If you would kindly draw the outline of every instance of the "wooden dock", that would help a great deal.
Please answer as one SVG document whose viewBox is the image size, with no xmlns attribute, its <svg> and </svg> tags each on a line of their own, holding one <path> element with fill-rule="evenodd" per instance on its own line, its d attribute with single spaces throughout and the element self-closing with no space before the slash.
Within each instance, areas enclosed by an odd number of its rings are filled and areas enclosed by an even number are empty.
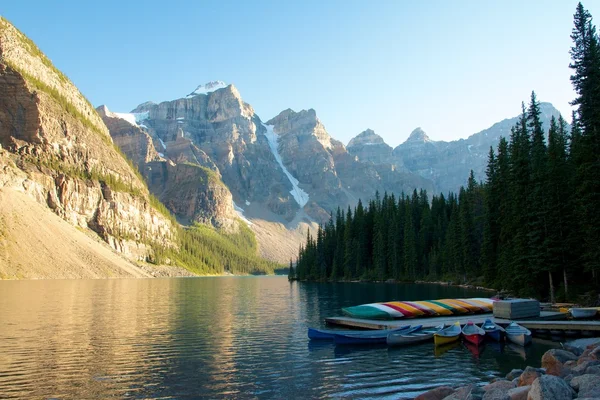
<svg viewBox="0 0 600 400">
<path fill-rule="evenodd" d="M 338 325 L 355 328 L 372 329 L 393 329 L 407 324 L 416 325 L 421 325 L 425 328 L 432 327 L 442 324 L 452 324 L 458 321 L 462 324 L 466 324 L 469 321 L 478 324 L 484 323 L 485 319 L 490 318 L 496 323 L 503 326 L 508 325 L 511 321 L 506 319 L 494 318 L 491 312 L 484 314 L 477 314 L 450 316 L 423 318 L 417 318 L 390 320 L 375 320 L 361 319 L 346 317 L 330 317 L 325 319 L 327 324 Z M 573 320 L 567 321 L 567 313 L 548 311 L 542 311 L 539 317 L 529 319 L 515 320 L 521 325 L 533 331 L 595 331 L 600 333 L 600 321 L 583 321 Z"/>
</svg>

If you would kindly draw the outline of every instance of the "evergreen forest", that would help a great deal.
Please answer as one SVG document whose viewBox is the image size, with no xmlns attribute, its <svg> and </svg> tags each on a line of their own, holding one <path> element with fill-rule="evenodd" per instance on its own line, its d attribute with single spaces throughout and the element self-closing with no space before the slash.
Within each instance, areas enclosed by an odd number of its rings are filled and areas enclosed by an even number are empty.
<svg viewBox="0 0 600 400">
<path fill-rule="evenodd" d="M 485 181 L 478 182 L 471 172 L 467 185 L 455 193 L 434 195 L 431 199 L 424 190 L 406 194 L 378 194 L 367 205 L 359 201 L 356 207 L 337 211 L 326 225 L 320 227 L 314 236 L 308 233 L 306 242 L 300 249 L 295 265 L 290 260 L 290 278 L 301 280 L 385 280 L 408 281 L 423 280 L 471 283 L 508 291 L 514 294 L 554 300 L 574 299 L 577 294 L 598 289 L 600 266 L 600 40 L 589 12 L 579 2 L 574 15 L 570 67 L 572 71 L 571 81 L 576 95 L 571 126 L 562 117 L 552 119 L 549 126 L 542 126 L 539 103 L 533 91 L 528 103 L 522 105 L 522 113 L 509 138 L 501 138 L 496 148 L 490 148 Z"/>
</svg>

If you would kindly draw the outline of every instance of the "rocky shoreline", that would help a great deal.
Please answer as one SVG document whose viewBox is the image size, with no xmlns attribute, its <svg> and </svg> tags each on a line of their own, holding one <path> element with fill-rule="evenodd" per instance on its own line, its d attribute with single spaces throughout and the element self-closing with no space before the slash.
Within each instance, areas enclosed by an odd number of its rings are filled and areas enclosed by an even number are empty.
<svg viewBox="0 0 600 400">
<path fill-rule="evenodd" d="M 523 370 L 517 369 L 513 370 L 503 378 L 496 379 L 484 386 L 472 384 L 455 388 L 447 386 L 438 387 L 421 394 L 414 400 L 541 400 L 600 399 L 600 337 L 588 345 L 565 345 L 563 349 L 551 349 L 544 354 L 541 360 L 542 368 L 527 367 Z"/>
</svg>

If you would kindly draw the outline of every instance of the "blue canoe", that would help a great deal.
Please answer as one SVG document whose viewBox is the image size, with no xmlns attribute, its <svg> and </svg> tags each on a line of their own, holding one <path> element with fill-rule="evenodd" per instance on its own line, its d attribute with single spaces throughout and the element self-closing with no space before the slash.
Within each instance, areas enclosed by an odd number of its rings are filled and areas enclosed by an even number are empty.
<svg viewBox="0 0 600 400">
<path fill-rule="evenodd" d="M 371 335 L 374 333 L 379 333 L 383 334 L 385 331 L 385 337 L 392 332 L 396 332 L 410 328 L 410 325 L 406 325 L 398 328 L 393 329 L 381 330 L 368 330 L 364 331 L 354 330 L 328 330 L 324 329 L 308 328 L 308 335 L 309 339 L 314 340 L 334 340 L 335 335 Z"/>
<path fill-rule="evenodd" d="M 372 331 L 369 335 L 365 334 L 357 335 L 355 333 L 349 334 L 334 334 L 334 341 L 336 345 L 361 344 L 387 344 L 387 337 L 390 332 L 387 330 L 379 330 L 377 331 Z M 401 332 L 407 334 L 420 329 L 423 325 L 417 325 L 412 327 L 410 326 L 399 329 L 392 332 Z"/>
<path fill-rule="evenodd" d="M 486 319 L 484 323 L 483 323 L 481 327 L 485 332 L 486 336 L 487 336 L 498 342 L 502 340 L 505 334 L 505 329 L 495 323 L 489 319 Z"/>
</svg>

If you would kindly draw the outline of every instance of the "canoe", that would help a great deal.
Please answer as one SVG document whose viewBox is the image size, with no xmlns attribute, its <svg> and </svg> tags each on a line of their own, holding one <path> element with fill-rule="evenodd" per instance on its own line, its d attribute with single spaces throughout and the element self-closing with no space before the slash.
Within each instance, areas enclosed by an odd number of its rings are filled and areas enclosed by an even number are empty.
<svg viewBox="0 0 600 400">
<path fill-rule="evenodd" d="M 462 328 L 462 334 L 465 340 L 477 346 L 483 343 L 485 336 L 485 331 L 470 321 Z"/>
<path fill-rule="evenodd" d="M 468 310 L 462 307 L 457 305 L 453 305 L 448 303 L 444 300 L 430 300 L 429 302 L 436 304 L 449 310 L 455 315 L 457 314 L 461 314 L 468 313 Z"/>
<path fill-rule="evenodd" d="M 385 332 L 386 335 L 395 332 L 405 330 L 410 327 L 410 325 L 406 325 L 394 329 L 380 330 L 368 330 L 364 331 L 356 330 L 330 330 L 324 329 L 308 328 L 308 335 L 309 339 L 314 340 L 334 340 L 334 335 L 339 334 L 365 335 L 369 335 L 374 332 L 378 332 L 380 333 Z"/>
<path fill-rule="evenodd" d="M 385 344 L 389 333 L 382 330 L 377 331 L 371 331 L 371 335 L 361 334 L 334 334 L 334 341 L 336 345 L 361 344 Z M 413 327 L 409 327 L 399 332 L 409 333 L 419 329 L 423 326 L 417 325 Z"/>
<path fill-rule="evenodd" d="M 507 339 L 514 343 L 519 345 L 524 346 L 531 342 L 531 332 L 527 329 L 521 326 L 514 322 L 512 322 L 505 328 L 506 334 Z"/>
<path fill-rule="evenodd" d="M 486 319 L 481 327 L 485 332 L 487 336 L 496 341 L 501 341 L 505 333 L 505 329 L 498 325 L 491 320 L 490 319 Z"/>
<path fill-rule="evenodd" d="M 439 315 L 453 315 L 453 312 L 449 308 L 441 306 L 430 301 L 415 301 L 412 303 L 415 303 L 424 307 L 428 307 L 434 311 Z"/>
<path fill-rule="evenodd" d="M 430 307 L 414 302 L 405 301 L 402 303 L 404 303 L 420 310 L 425 314 L 423 315 L 432 316 L 437 316 L 438 314 L 435 310 Z"/>
<path fill-rule="evenodd" d="M 390 302 L 382 303 L 383 305 L 394 309 L 399 312 L 403 314 L 404 317 L 408 318 L 420 316 L 424 315 L 424 312 L 404 302 L 398 302 Z"/>
<path fill-rule="evenodd" d="M 456 322 L 455 324 L 449 326 L 434 334 L 434 343 L 436 346 L 445 344 L 453 342 L 458 340 L 461 334 L 461 330 L 460 323 Z"/>
<path fill-rule="evenodd" d="M 362 305 L 343 308 L 342 309 L 343 314 L 353 318 L 368 319 L 386 320 L 387 319 L 402 318 L 405 316 L 402 313 L 389 307 L 387 307 L 377 303 L 369 304 Z"/>
<path fill-rule="evenodd" d="M 434 334 L 442 330 L 446 326 L 444 324 L 431 328 L 422 328 L 409 333 L 405 332 L 393 332 L 388 335 L 386 341 L 389 346 L 393 346 L 411 344 L 418 343 L 430 340 L 433 338 Z"/>
<path fill-rule="evenodd" d="M 592 318 L 597 314 L 598 310 L 595 308 L 572 308 L 569 310 L 574 319 L 575 318 L 577 319 L 584 318 Z"/>
<path fill-rule="evenodd" d="M 482 312 L 482 308 L 478 306 L 476 306 L 465 301 L 457 299 L 444 299 L 444 302 L 461 307 L 467 310 L 467 312 L 473 313 L 477 313 Z"/>
<path fill-rule="evenodd" d="M 474 311 L 476 312 L 483 313 L 492 312 L 493 310 L 493 305 L 491 304 L 485 303 L 480 301 L 476 299 L 460 299 L 460 301 L 470 304 L 473 306 L 477 307 L 478 311 Z"/>
</svg>

